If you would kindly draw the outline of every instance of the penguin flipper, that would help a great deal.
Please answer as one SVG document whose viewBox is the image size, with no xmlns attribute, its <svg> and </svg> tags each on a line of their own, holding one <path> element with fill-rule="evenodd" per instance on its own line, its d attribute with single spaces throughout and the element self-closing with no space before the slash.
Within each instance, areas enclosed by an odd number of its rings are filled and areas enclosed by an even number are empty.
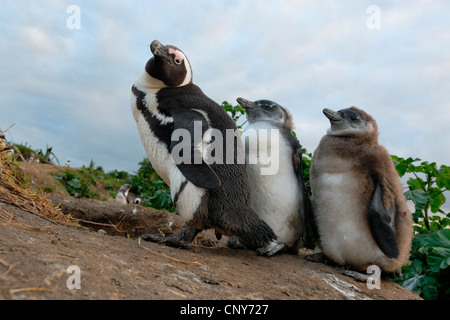
<svg viewBox="0 0 450 320">
<path fill-rule="evenodd" d="M 399 250 L 396 239 L 395 225 L 396 215 L 396 207 L 394 202 L 387 211 L 383 202 L 383 193 L 382 188 L 379 183 L 376 183 L 376 187 L 373 194 L 368 216 L 370 229 L 375 240 L 379 247 L 388 258 L 397 258 L 399 255 Z"/>
<path fill-rule="evenodd" d="M 201 146 L 203 142 L 203 135 L 209 127 L 208 122 L 200 112 L 179 108 L 171 110 L 174 121 L 174 134 L 177 129 L 181 139 L 171 141 L 170 150 L 172 154 L 172 159 L 175 163 L 183 175 L 191 182 L 198 187 L 208 189 L 212 189 L 220 187 L 221 181 L 209 164 L 206 163 L 202 157 Z M 180 154 L 185 151 L 190 151 L 190 157 L 186 156 Z M 189 134 L 189 140 L 184 134 Z M 174 159 L 174 155 L 181 158 Z M 185 137 L 188 141 L 184 141 Z"/>
</svg>

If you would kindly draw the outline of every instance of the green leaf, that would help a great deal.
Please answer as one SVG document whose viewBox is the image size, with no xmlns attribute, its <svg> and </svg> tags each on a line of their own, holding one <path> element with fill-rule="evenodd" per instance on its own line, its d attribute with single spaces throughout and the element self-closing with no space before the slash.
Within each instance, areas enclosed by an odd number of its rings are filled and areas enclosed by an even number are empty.
<svg viewBox="0 0 450 320">
<path fill-rule="evenodd" d="M 439 170 L 439 173 L 436 179 L 436 184 L 439 188 L 443 189 L 448 190 L 450 189 L 450 171 L 448 166 L 442 165 Z"/>
<path fill-rule="evenodd" d="M 427 203 L 427 202 L 431 200 L 431 199 L 427 192 L 419 189 L 414 189 L 416 190 L 410 190 L 404 193 L 407 200 L 413 200 L 416 206 L 416 209 L 423 209 Z"/>
<path fill-rule="evenodd" d="M 409 272 L 411 272 L 415 273 L 419 275 L 423 273 L 424 269 L 424 264 L 421 260 L 417 259 L 416 259 L 412 261 Z"/>
<path fill-rule="evenodd" d="M 426 256 L 426 260 L 428 267 L 428 271 L 437 273 L 444 269 L 450 267 L 450 229 L 440 229 L 442 230 L 428 232 L 416 235 L 413 240 L 412 247 L 413 252 L 412 257 L 414 256 L 420 259 L 424 256 Z"/>
<path fill-rule="evenodd" d="M 395 167 L 400 177 L 403 177 L 406 172 L 408 168 L 408 166 L 403 164 L 397 164 Z"/>
<path fill-rule="evenodd" d="M 78 179 L 77 178 L 67 181 L 67 184 L 72 187 L 78 189 L 82 187 L 81 181 Z"/>
<path fill-rule="evenodd" d="M 425 184 L 425 182 L 420 178 L 414 178 L 416 179 L 410 178 L 407 182 L 407 183 L 410 187 L 410 190 L 415 190 L 417 189 L 425 191 L 423 187 Z"/>
<path fill-rule="evenodd" d="M 450 229 L 444 229 L 437 231 L 428 233 L 426 237 L 423 238 L 423 243 L 424 247 L 428 248 L 431 247 L 441 247 L 450 249 Z"/>
<path fill-rule="evenodd" d="M 394 155 L 390 157 L 393 159 L 395 167 L 400 177 L 402 177 L 405 173 L 410 172 L 414 172 L 416 171 L 416 167 L 412 165 L 413 162 L 420 161 L 420 159 L 416 158 L 414 159 L 410 157 L 407 159 L 405 159 Z"/>
<path fill-rule="evenodd" d="M 435 283 L 431 284 L 421 285 L 422 289 L 423 298 L 426 300 L 437 300 L 439 296 L 438 288 L 437 287 L 438 283 Z M 421 281 L 423 279 L 422 277 Z"/>
<path fill-rule="evenodd" d="M 431 210 L 434 214 L 435 213 L 439 211 L 441 206 L 446 202 L 446 199 L 443 193 L 440 193 L 434 196 L 432 194 L 431 199 L 432 197 L 431 204 Z"/>
<path fill-rule="evenodd" d="M 450 248 L 437 247 L 433 247 L 428 250 L 427 262 L 433 272 L 439 272 L 442 268 L 442 270 L 447 268 L 450 267 Z"/>
</svg>

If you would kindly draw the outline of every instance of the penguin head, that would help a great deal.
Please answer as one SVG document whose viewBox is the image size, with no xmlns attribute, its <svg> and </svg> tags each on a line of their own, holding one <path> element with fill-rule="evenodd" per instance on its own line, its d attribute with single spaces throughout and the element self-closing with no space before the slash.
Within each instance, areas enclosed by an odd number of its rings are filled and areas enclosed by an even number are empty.
<svg viewBox="0 0 450 320">
<path fill-rule="evenodd" d="M 153 57 L 147 62 L 145 70 L 151 77 L 160 81 L 166 86 L 175 87 L 186 85 L 192 83 L 192 70 L 189 61 L 183 52 L 175 46 L 169 45 L 163 46 L 157 39 L 151 43 L 150 47 Z"/>
<path fill-rule="evenodd" d="M 132 185 L 128 184 L 125 184 L 120 187 L 118 192 L 121 193 L 125 194 L 123 195 L 128 195 L 129 190 L 131 189 Z"/>
<path fill-rule="evenodd" d="M 253 123 L 260 121 L 268 121 L 273 122 L 286 128 L 292 131 L 293 127 L 292 117 L 288 110 L 276 103 L 272 101 L 268 100 L 260 100 L 253 102 L 247 100 L 242 98 L 238 98 L 237 102 L 246 110 L 248 122 Z"/>
<path fill-rule="evenodd" d="M 377 125 L 374 119 L 368 114 L 362 110 L 355 107 L 350 107 L 352 108 L 343 109 L 336 112 L 330 109 L 325 108 L 323 111 L 324 115 L 330 120 L 331 127 L 328 131 L 328 135 L 339 136 L 377 136 Z"/>
</svg>

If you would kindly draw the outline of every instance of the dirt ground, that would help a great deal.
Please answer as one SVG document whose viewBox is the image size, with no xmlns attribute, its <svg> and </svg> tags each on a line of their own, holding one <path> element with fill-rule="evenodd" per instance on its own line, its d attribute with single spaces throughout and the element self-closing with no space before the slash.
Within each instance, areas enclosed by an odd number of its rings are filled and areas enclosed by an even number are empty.
<svg viewBox="0 0 450 320">
<path fill-rule="evenodd" d="M 367 284 L 341 274 L 339 268 L 308 261 L 304 257 L 311 252 L 300 250 L 298 255 L 280 254 L 269 258 L 258 256 L 253 251 L 228 249 L 225 238 L 218 242 L 212 231 L 203 232 L 188 249 L 177 249 L 139 240 L 139 235 L 146 233 L 174 234 L 182 224 L 181 218 L 173 214 L 139 206 L 136 214 L 132 215 L 133 205 L 118 205 L 111 201 L 103 201 L 72 198 L 57 192 L 48 196 L 65 213 L 81 219 L 79 227 L 54 223 L 0 201 L 0 211 L 8 213 L 9 221 L 0 220 L 0 299 L 56 299 L 61 300 L 84 299 L 218 300 L 262 299 L 267 300 L 360 300 L 364 299 L 391 300 L 419 300 L 419 296 L 385 279 L 381 280 L 380 289 L 368 289 Z"/>
</svg>

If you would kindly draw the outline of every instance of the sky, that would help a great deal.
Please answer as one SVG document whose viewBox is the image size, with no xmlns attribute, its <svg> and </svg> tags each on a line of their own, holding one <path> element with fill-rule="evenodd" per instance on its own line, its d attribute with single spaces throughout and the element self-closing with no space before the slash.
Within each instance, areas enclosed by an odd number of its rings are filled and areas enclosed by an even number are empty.
<svg viewBox="0 0 450 320">
<path fill-rule="evenodd" d="M 149 46 L 154 39 L 179 47 L 187 55 L 193 69 L 194 82 L 211 98 L 219 103 L 226 101 L 235 105 L 238 96 L 249 100 L 270 99 L 289 109 L 293 116 L 297 138 L 312 153 L 329 127 L 329 120 L 321 113 L 324 108 L 337 110 L 353 106 L 363 109 L 376 119 L 380 132 L 379 141 L 391 154 L 450 165 L 449 127 L 450 121 L 450 1 L 436 1 L 238 0 L 142 0 L 126 1 L 2 0 L 0 15 L 0 129 L 4 130 L 14 124 L 5 137 L 15 143 L 26 143 L 36 149 L 44 149 L 51 145 L 62 166 L 69 159 L 72 167 L 88 166 L 91 160 L 108 171 L 115 169 L 135 172 L 145 154 L 130 107 L 131 86 L 142 73 L 147 60 L 151 57 Z"/>
</svg>

